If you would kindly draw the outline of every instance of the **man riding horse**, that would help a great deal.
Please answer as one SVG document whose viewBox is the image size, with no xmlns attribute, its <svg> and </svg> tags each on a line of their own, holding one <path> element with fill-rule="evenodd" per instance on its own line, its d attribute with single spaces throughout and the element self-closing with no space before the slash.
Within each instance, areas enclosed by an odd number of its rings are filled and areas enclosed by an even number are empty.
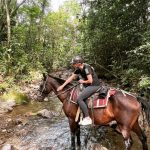
<svg viewBox="0 0 150 150">
<path fill-rule="evenodd" d="M 77 99 L 77 102 L 81 109 L 83 113 L 84 117 L 79 123 L 81 125 L 88 125 L 92 124 L 92 120 L 89 116 L 89 114 L 87 106 L 85 102 L 87 99 L 88 98 L 97 91 L 100 87 L 100 83 L 96 74 L 93 67 L 92 67 L 88 64 L 84 63 L 84 61 L 82 57 L 80 56 L 76 56 L 72 59 L 71 64 L 75 69 L 75 70 L 72 74 L 62 85 L 58 87 L 57 91 L 59 91 L 63 90 L 64 87 L 73 80 L 79 75 L 83 78 L 78 81 L 81 84 L 83 84 L 85 88 L 83 90 L 79 95 Z"/>
<path fill-rule="evenodd" d="M 47 76 L 43 74 L 43 81 L 40 86 L 41 98 L 42 100 L 49 95 L 52 90 L 56 94 L 58 98 L 62 103 L 62 107 L 65 114 L 68 119 L 70 129 L 71 137 L 71 150 L 76 150 L 76 147 L 81 148 L 80 132 L 79 119 L 79 117 L 76 122 L 78 106 L 68 98 L 72 95 L 74 91 L 78 90 L 74 85 L 72 90 L 68 90 L 66 85 L 70 82 L 79 74 L 83 75 L 83 79 L 78 82 L 85 84 L 85 88 L 77 98 L 79 105 L 83 111 L 84 115 L 84 119 L 80 123 L 82 125 L 86 125 L 92 123 L 97 126 L 102 125 L 108 125 L 111 121 L 116 121 L 117 128 L 124 140 L 125 150 L 131 150 L 133 142 L 131 132 L 133 131 L 138 137 L 142 144 L 142 150 L 148 150 L 147 138 L 145 133 L 141 128 L 138 121 L 141 111 L 145 116 L 149 126 L 150 124 L 150 106 L 147 99 L 137 96 L 133 95 L 130 93 L 122 90 L 116 89 L 113 90 L 111 89 L 108 90 L 108 96 L 106 96 L 108 100 L 107 107 L 103 107 L 102 109 L 97 108 L 92 110 L 89 107 L 88 110 L 84 100 L 93 93 L 99 88 L 99 84 L 98 79 L 93 69 L 88 65 L 84 63 L 82 58 L 78 56 L 72 60 L 72 64 L 75 68 L 74 72 L 66 81 L 62 79 L 53 76 L 49 74 Z M 111 90 L 116 92 L 112 95 L 110 95 Z M 74 97 L 76 100 L 76 93 Z M 92 117 L 92 122 L 91 120 Z"/>
</svg>

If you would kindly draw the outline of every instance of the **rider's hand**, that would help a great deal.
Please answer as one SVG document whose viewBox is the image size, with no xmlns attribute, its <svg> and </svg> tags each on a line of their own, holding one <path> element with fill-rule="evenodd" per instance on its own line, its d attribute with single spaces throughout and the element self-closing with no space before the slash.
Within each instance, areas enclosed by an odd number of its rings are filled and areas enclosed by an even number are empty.
<svg viewBox="0 0 150 150">
<path fill-rule="evenodd" d="M 85 81 L 81 79 L 77 82 L 79 82 L 81 84 L 85 83 Z"/>
<path fill-rule="evenodd" d="M 63 86 L 59 86 L 57 89 L 57 91 L 61 91 L 64 87 Z"/>
</svg>

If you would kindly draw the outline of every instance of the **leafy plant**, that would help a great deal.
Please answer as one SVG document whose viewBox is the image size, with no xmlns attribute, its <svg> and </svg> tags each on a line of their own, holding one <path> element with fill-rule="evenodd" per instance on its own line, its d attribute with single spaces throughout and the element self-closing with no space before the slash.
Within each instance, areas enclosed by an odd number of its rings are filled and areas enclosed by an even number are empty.
<svg viewBox="0 0 150 150">
<path fill-rule="evenodd" d="M 8 92 L 10 93 L 5 93 L 1 98 L 6 101 L 11 100 L 15 100 L 16 104 L 20 105 L 21 104 L 25 104 L 29 102 L 29 101 L 26 95 L 23 94 L 12 90 L 13 91 Z"/>
<path fill-rule="evenodd" d="M 129 90 L 133 89 L 132 90 L 134 89 L 132 88 L 137 89 L 137 84 L 138 86 L 139 79 L 141 76 L 142 72 L 136 69 L 136 68 L 134 69 L 129 69 L 125 71 L 125 69 L 122 73 L 121 77 L 122 81 L 121 79 L 121 84 L 123 87 L 128 89 Z"/>
<path fill-rule="evenodd" d="M 150 77 L 144 76 L 143 75 L 140 79 L 139 83 L 138 84 L 139 87 L 141 88 L 145 88 L 145 89 L 149 87 L 150 89 Z"/>
<path fill-rule="evenodd" d="M 149 101 L 150 97 L 150 77 L 148 76 L 142 76 L 140 79 L 139 84 L 138 82 L 138 86 L 140 93 L 140 95 L 146 97 Z"/>
</svg>

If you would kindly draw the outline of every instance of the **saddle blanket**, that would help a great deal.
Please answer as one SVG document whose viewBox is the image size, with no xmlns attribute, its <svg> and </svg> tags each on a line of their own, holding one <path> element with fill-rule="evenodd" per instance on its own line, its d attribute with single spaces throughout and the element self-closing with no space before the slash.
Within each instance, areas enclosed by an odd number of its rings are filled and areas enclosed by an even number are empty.
<svg viewBox="0 0 150 150">
<path fill-rule="evenodd" d="M 90 109 L 91 108 L 99 108 L 106 107 L 108 103 L 109 97 L 115 95 L 115 94 L 117 90 L 115 89 L 109 89 L 107 95 L 104 99 L 100 99 L 98 93 L 96 93 L 89 98 L 88 97 L 87 104 Z M 79 91 L 73 91 L 72 94 L 71 98 L 72 97 L 70 101 L 76 104 L 77 104 L 76 100 L 79 93 Z"/>
<path fill-rule="evenodd" d="M 111 89 L 109 90 L 108 91 L 107 96 L 103 99 L 98 98 L 98 97 L 93 99 L 91 98 L 88 99 L 88 107 L 91 108 L 98 108 L 107 107 L 108 101 L 110 96 L 111 96 L 115 95 L 116 91 L 116 89 Z"/>
</svg>

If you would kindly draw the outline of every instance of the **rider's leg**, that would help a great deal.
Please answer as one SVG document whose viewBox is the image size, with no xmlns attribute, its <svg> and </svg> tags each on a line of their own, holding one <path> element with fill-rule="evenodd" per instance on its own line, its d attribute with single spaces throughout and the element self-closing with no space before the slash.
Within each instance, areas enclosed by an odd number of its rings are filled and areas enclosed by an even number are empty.
<svg viewBox="0 0 150 150">
<path fill-rule="evenodd" d="M 89 97 L 94 93 L 96 92 L 99 87 L 100 86 L 89 86 L 85 88 L 80 94 L 77 99 L 77 103 L 78 103 L 83 113 L 84 117 L 83 121 L 80 123 L 84 125 L 90 124 L 92 124 L 92 121 L 90 117 L 89 118 L 89 114 L 87 106 L 84 100 L 85 100 Z M 85 121 L 85 124 L 84 123 Z"/>
</svg>

